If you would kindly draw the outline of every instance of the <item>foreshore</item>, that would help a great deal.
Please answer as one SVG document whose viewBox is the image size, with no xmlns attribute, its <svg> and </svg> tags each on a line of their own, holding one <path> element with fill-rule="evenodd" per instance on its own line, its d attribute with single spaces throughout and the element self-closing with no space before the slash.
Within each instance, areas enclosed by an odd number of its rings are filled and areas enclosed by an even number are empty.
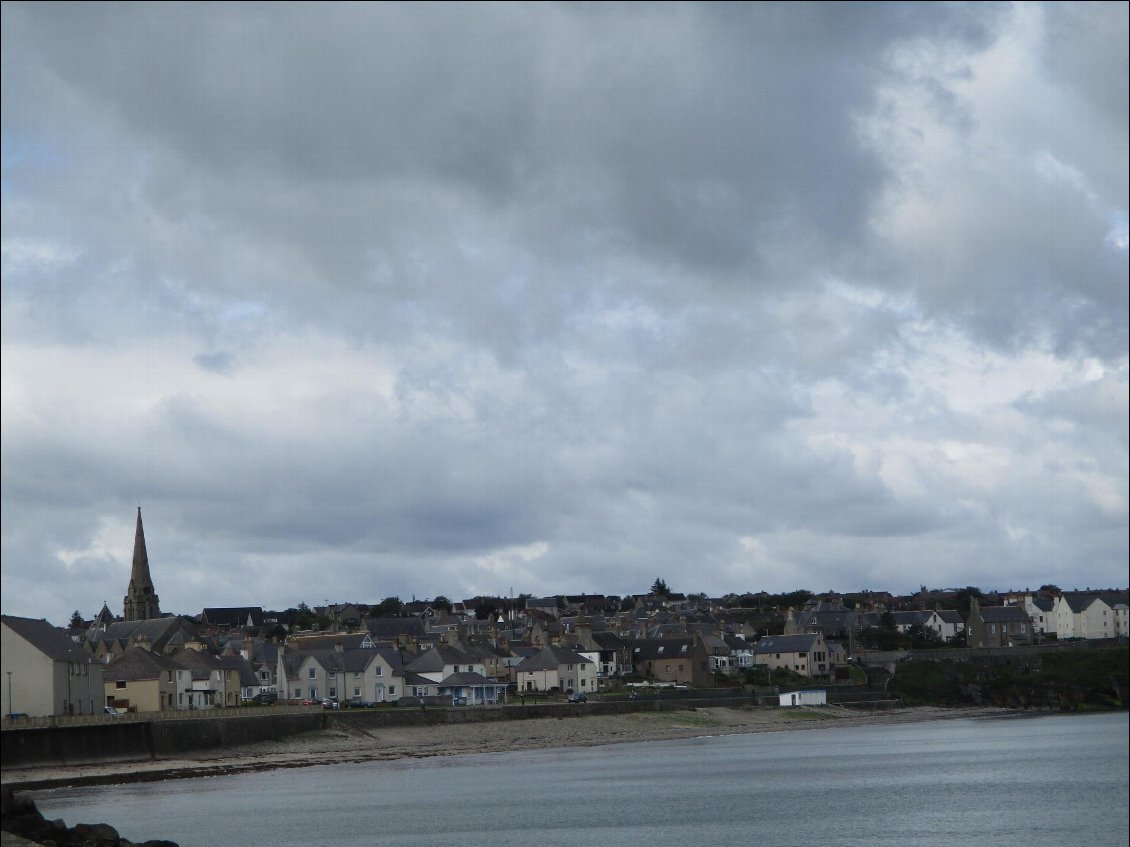
<svg viewBox="0 0 1130 847">
<path fill-rule="evenodd" d="M 347 763 L 476 754 L 559 747 L 590 746 L 733 734 L 820 729 L 842 726 L 882 725 L 950 719 L 998 717 L 1022 714 L 1009 709 L 916 707 L 877 712 L 861 712 L 834 706 L 787 709 L 706 707 L 696 709 L 611 715 L 589 715 L 420 727 L 395 727 L 367 730 L 343 726 L 235 748 L 199 752 L 175 758 L 65 767 L 2 768 L 0 782 L 14 790 L 38 790 L 73 786 L 166 780 Z"/>
</svg>

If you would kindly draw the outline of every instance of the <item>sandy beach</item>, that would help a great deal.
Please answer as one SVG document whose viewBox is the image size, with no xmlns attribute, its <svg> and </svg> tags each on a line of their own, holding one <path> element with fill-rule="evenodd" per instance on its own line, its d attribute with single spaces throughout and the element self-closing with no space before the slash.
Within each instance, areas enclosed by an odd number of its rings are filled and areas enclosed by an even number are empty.
<svg viewBox="0 0 1130 847">
<path fill-rule="evenodd" d="M 2 784 L 28 789 L 184 778 L 344 763 L 458 755 L 556 747 L 603 745 L 728 734 L 803 730 L 839 726 L 880 725 L 962 718 L 1001 717 L 1017 713 L 1005 709 L 916 707 L 882 712 L 861 712 L 833 706 L 796 709 L 711 707 L 687 710 L 459 724 L 430 727 L 399 727 L 370 730 L 342 727 L 293 736 L 279 740 L 220 750 L 200 751 L 177 758 L 66 767 L 2 769 Z"/>
</svg>

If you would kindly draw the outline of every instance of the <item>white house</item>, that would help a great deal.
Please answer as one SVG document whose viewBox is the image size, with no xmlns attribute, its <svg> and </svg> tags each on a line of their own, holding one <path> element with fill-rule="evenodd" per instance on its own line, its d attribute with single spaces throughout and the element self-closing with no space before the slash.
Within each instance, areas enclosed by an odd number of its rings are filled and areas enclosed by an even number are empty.
<svg viewBox="0 0 1130 847">
<path fill-rule="evenodd" d="M 385 702 L 398 700 L 405 692 L 405 673 L 399 652 L 395 648 L 363 647 L 348 648 L 339 643 L 331 649 L 320 648 L 308 650 L 290 649 L 280 646 L 277 667 L 278 690 L 281 697 L 293 700 L 312 699 L 358 700 L 364 702 Z"/>
<path fill-rule="evenodd" d="M 1053 611 L 1056 623 L 1057 636 L 1060 640 L 1071 639 L 1098 639 L 1113 638 L 1119 635 L 1115 612 L 1099 594 L 1080 592 L 1065 592 L 1056 599 Z"/>
</svg>

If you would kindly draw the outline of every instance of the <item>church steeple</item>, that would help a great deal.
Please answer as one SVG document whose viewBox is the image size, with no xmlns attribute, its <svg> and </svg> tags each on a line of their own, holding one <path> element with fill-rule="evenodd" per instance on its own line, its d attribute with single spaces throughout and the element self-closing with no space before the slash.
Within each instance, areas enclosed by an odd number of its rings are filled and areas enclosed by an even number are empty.
<svg viewBox="0 0 1130 847">
<path fill-rule="evenodd" d="M 138 508 L 131 576 L 124 602 L 124 620 L 129 621 L 145 620 L 160 617 L 159 600 L 154 587 L 150 573 L 141 515 L 140 506 Z"/>
</svg>

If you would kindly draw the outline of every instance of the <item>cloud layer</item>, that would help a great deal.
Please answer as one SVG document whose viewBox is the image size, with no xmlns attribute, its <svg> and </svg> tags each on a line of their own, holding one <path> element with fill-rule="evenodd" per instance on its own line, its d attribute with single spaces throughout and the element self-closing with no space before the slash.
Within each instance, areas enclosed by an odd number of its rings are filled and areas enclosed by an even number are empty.
<svg viewBox="0 0 1130 847">
<path fill-rule="evenodd" d="M 3 5 L 3 604 L 6 612 L 55 618 L 119 605 L 128 579 L 133 510 L 141 502 L 157 588 L 168 610 L 488 592 L 633 592 L 662 576 L 679 591 L 759 590 L 1124 584 L 1128 551 L 1127 12 L 1125 4 L 983 6 L 851 5 L 140 5 Z"/>
</svg>

